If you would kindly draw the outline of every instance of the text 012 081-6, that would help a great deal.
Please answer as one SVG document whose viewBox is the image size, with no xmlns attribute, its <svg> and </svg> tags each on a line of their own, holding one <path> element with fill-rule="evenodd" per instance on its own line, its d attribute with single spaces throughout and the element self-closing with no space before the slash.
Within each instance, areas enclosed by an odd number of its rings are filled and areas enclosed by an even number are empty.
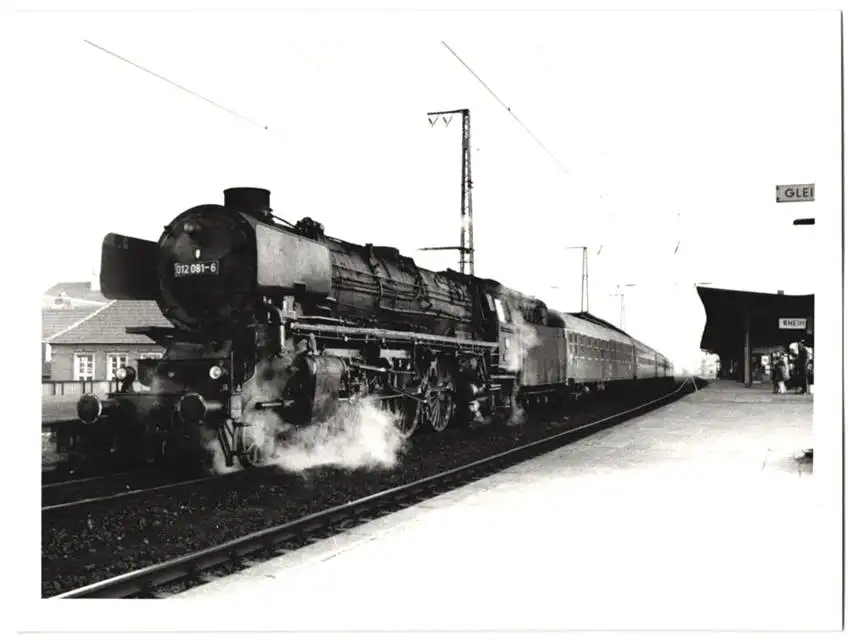
<svg viewBox="0 0 850 641">
<path fill-rule="evenodd" d="M 219 271 L 218 261 L 203 261 L 205 262 L 182 263 L 174 263 L 174 273 L 175 277 L 179 277 L 199 275 L 217 275 Z"/>
</svg>

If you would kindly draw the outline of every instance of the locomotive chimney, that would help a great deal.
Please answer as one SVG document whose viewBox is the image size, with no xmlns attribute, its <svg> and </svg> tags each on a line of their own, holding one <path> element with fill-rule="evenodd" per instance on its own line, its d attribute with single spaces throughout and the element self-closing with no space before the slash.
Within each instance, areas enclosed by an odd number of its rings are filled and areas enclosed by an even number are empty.
<svg viewBox="0 0 850 641">
<path fill-rule="evenodd" d="M 224 190 L 224 205 L 235 209 L 242 212 L 256 217 L 260 219 L 270 221 L 272 217 L 270 205 L 270 191 L 265 189 L 244 187 L 245 188 L 231 188 Z"/>
</svg>

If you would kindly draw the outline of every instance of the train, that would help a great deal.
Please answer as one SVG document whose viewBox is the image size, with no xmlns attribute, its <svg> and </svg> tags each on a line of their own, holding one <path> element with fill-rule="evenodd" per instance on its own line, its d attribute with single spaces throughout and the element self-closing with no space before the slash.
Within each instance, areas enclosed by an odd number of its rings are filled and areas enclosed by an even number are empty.
<svg viewBox="0 0 850 641">
<path fill-rule="evenodd" d="M 111 300 L 155 300 L 171 327 L 127 327 L 127 333 L 147 336 L 165 349 L 161 359 L 141 360 L 118 371 L 120 387 L 104 399 L 84 394 L 77 403 L 77 415 L 84 426 L 137 437 L 134 446 L 170 460 L 195 455 L 203 433 L 214 434 L 227 466 L 257 467 L 268 463 L 278 438 L 328 417 L 340 404 L 370 397 L 394 414 L 399 432 L 407 439 L 420 430 L 438 432 L 479 421 L 508 420 L 536 406 L 566 403 L 612 387 L 628 388 L 673 378 L 673 364 L 666 357 L 603 320 L 586 313 L 560 313 L 540 300 L 489 280 L 449 269 L 437 272 L 424 269 L 394 247 L 346 242 L 327 235 L 322 224 L 307 217 L 292 225 L 272 213 L 271 191 L 253 186 L 224 189 L 224 203 L 199 205 L 180 213 L 167 224 L 157 242 L 111 233 L 102 242 L 100 280 L 102 295 Z M 269 415 L 286 428 L 283 435 L 256 428 Z"/>
</svg>

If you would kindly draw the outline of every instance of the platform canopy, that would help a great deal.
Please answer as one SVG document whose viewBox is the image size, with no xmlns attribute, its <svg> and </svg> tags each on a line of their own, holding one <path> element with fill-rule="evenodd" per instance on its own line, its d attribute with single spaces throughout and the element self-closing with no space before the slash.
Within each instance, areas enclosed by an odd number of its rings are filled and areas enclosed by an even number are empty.
<svg viewBox="0 0 850 641">
<path fill-rule="evenodd" d="M 706 322 L 700 346 L 705 350 L 719 354 L 737 354 L 744 348 L 746 328 L 749 323 L 750 341 L 751 347 L 787 345 L 804 338 L 809 346 L 814 346 L 814 295 L 788 295 L 712 288 L 698 286 L 697 290 L 706 312 Z M 806 326 L 800 325 L 803 318 Z"/>
</svg>

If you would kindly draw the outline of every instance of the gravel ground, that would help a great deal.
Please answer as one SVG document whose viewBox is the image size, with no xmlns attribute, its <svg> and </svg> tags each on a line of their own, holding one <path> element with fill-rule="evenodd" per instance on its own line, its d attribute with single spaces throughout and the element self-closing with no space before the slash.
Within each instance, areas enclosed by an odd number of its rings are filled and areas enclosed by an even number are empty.
<svg viewBox="0 0 850 641">
<path fill-rule="evenodd" d="M 121 500 L 82 506 L 78 509 L 43 513 L 42 522 L 42 593 L 46 597 L 228 541 L 244 535 L 459 466 L 593 419 L 615 413 L 617 408 L 609 406 L 574 411 L 571 417 L 554 421 L 541 418 L 528 421 L 522 428 L 492 426 L 453 431 L 417 438 L 394 469 L 381 471 L 350 471 L 322 468 L 294 475 L 274 468 L 222 476 L 212 481 L 129 497 Z"/>
</svg>

